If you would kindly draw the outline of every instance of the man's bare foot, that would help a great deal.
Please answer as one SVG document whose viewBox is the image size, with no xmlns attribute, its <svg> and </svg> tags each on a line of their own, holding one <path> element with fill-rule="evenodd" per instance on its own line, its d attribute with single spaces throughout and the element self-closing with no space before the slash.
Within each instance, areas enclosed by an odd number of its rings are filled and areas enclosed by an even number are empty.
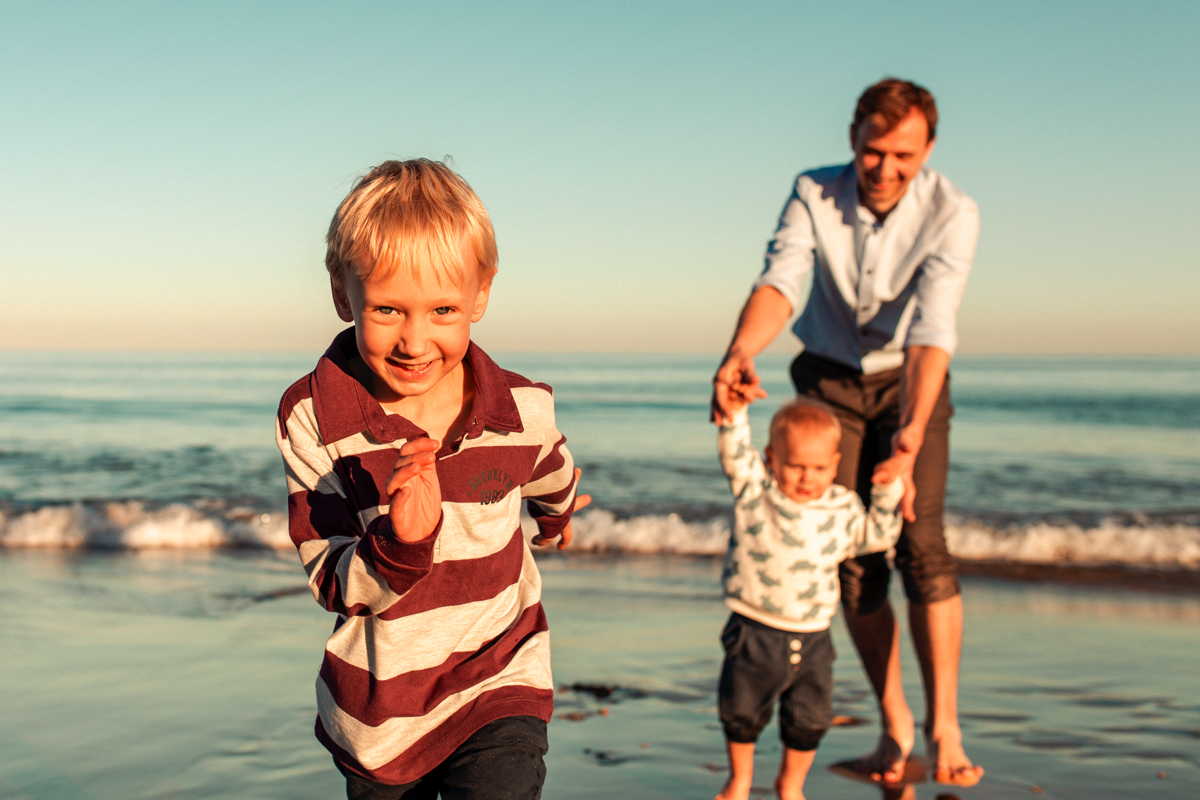
<svg viewBox="0 0 1200 800">
<path fill-rule="evenodd" d="M 953 731 L 942 735 L 936 739 L 931 735 L 927 747 L 929 764 L 935 781 L 939 783 L 965 787 L 973 786 L 979 783 L 985 773 L 983 767 L 973 764 L 964 751 L 961 741 L 961 732 Z"/>
<path fill-rule="evenodd" d="M 905 721 L 890 721 L 885 724 L 885 729 L 881 734 L 875 751 L 859 759 L 855 767 L 857 771 L 875 780 L 885 784 L 898 784 L 904 782 L 908 758 L 912 750 L 915 738 L 914 724 L 910 714 Z"/>
<path fill-rule="evenodd" d="M 720 793 L 716 796 L 715 800 L 748 800 L 751 789 L 751 782 L 735 780 L 732 776 L 726 783 Z"/>
<path fill-rule="evenodd" d="M 908 734 L 906 742 L 902 742 L 885 730 L 880 735 L 880 743 L 875 748 L 875 752 L 866 754 L 853 766 L 856 770 L 876 781 L 883 783 L 903 783 L 908 760 L 908 756 L 912 751 L 912 733 Z"/>
</svg>

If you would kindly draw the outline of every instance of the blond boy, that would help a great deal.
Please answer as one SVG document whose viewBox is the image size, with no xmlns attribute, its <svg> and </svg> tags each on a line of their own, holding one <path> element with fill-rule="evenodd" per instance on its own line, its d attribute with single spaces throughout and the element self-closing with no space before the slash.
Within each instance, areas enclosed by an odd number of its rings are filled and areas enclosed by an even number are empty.
<svg viewBox="0 0 1200 800">
<path fill-rule="evenodd" d="M 471 339 L 471 326 L 486 310 L 497 258 L 493 229 L 478 196 L 444 164 L 423 160 L 383 163 L 364 177 L 341 203 L 329 228 L 326 260 L 336 313 L 352 326 L 337 336 L 313 372 L 296 382 L 282 398 L 276 434 L 287 472 L 290 531 L 318 603 L 337 615 L 317 681 L 317 738 L 330 750 L 352 798 L 523 798 L 540 796 L 553 698 L 547 622 L 540 603 L 540 576 L 520 528 L 521 501 L 526 499 L 540 530 L 534 544 L 571 541 L 570 514 L 588 500 L 576 497 L 577 471 L 557 429 L 550 388 L 501 369 Z"/>
<path fill-rule="evenodd" d="M 777 701 L 784 752 L 775 788 L 780 799 L 795 800 L 803 797 L 803 785 L 818 743 L 831 722 L 834 650 L 828 629 L 839 599 L 838 564 L 845 558 L 890 548 L 899 536 L 902 520 L 896 509 L 904 490 L 898 478 L 874 487 L 869 512 L 855 493 L 833 483 L 839 461 L 840 425 L 831 410 L 816 401 L 801 397 L 780 409 L 772 420 L 765 464 L 752 445 L 745 398 L 734 397 L 731 419 L 719 429 L 718 444 L 721 462 L 736 498 L 734 526 L 723 575 L 726 606 L 733 612 L 720 637 L 726 653 L 720 679 L 718 708 L 726 739 L 731 773 L 717 800 L 746 800 L 751 788 L 755 744 Z"/>
</svg>

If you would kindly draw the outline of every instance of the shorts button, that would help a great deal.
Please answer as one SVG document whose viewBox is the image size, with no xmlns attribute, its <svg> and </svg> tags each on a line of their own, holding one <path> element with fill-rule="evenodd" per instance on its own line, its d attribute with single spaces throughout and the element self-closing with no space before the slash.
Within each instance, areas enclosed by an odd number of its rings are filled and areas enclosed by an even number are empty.
<svg viewBox="0 0 1200 800">
<path fill-rule="evenodd" d="M 792 653 L 789 658 L 790 663 L 794 665 L 800 663 L 802 656 L 798 653 Z"/>
<path fill-rule="evenodd" d="M 790 646 L 791 650 L 795 651 L 799 651 L 802 646 L 801 640 L 797 639 L 792 639 L 790 642 Z"/>
</svg>

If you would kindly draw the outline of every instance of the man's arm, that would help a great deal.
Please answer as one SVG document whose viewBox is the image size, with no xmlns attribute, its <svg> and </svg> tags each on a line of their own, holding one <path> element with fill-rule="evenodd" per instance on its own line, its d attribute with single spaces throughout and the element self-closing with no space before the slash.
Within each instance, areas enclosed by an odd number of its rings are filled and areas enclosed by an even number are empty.
<svg viewBox="0 0 1200 800">
<path fill-rule="evenodd" d="M 915 521 L 914 503 L 916 494 L 912 476 L 916 458 L 923 443 L 927 426 L 943 386 L 951 356 L 946 350 L 931 346 L 909 346 L 905 351 L 900 390 L 900 426 L 892 440 L 893 452 L 891 457 L 877 465 L 872 480 L 876 483 L 886 483 L 897 477 L 902 479 L 905 489 L 901 506 L 904 518 L 910 522 Z"/>
<path fill-rule="evenodd" d="M 728 424 L 731 419 L 735 400 L 748 403 L 767 396 L 756 373 L 753 360 L 781 331 L 792 312 L 791 303 L 776 289 L 765 284 L 753 292 L 742 309 L 734 335 L 714 379 L 714 389 L 711 404 L 711 420 L 719 425 Z"/>
</svg>

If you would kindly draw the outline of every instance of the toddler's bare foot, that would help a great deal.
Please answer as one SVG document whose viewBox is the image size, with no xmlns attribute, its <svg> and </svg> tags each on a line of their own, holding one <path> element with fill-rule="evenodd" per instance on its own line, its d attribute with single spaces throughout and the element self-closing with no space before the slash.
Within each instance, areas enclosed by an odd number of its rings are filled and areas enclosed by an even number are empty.
<svg viewBox="0 0 1200 800">
<path fill-rule="evenodd" d="M 961 741 L 961 731 L 956 728 L 951 731 L 944 732 L 937 736 L 931 735 L 927 746 L 928 757 L 935 781 L 939 783 L 965 787 L 977 785 L 985 773 L 983 767 L 973 764 L 964 751 Z"/>
<path fill-rule="evenodd" d="M 715 800 L 748 800 L 751 788 L 751 782 L 738 780 L 732 777 L 727 782 L 720 793 L 716 796 Z"/>
<path fill-rule="evenodd" d="M 781 800 L 806 800 L 802 790 L 803 782 L 796 784 L 791 781 L 787 781 L 782 777 L 778 777 L 775 782 L 774 787 L 777 797 Z"/>
</svg>

